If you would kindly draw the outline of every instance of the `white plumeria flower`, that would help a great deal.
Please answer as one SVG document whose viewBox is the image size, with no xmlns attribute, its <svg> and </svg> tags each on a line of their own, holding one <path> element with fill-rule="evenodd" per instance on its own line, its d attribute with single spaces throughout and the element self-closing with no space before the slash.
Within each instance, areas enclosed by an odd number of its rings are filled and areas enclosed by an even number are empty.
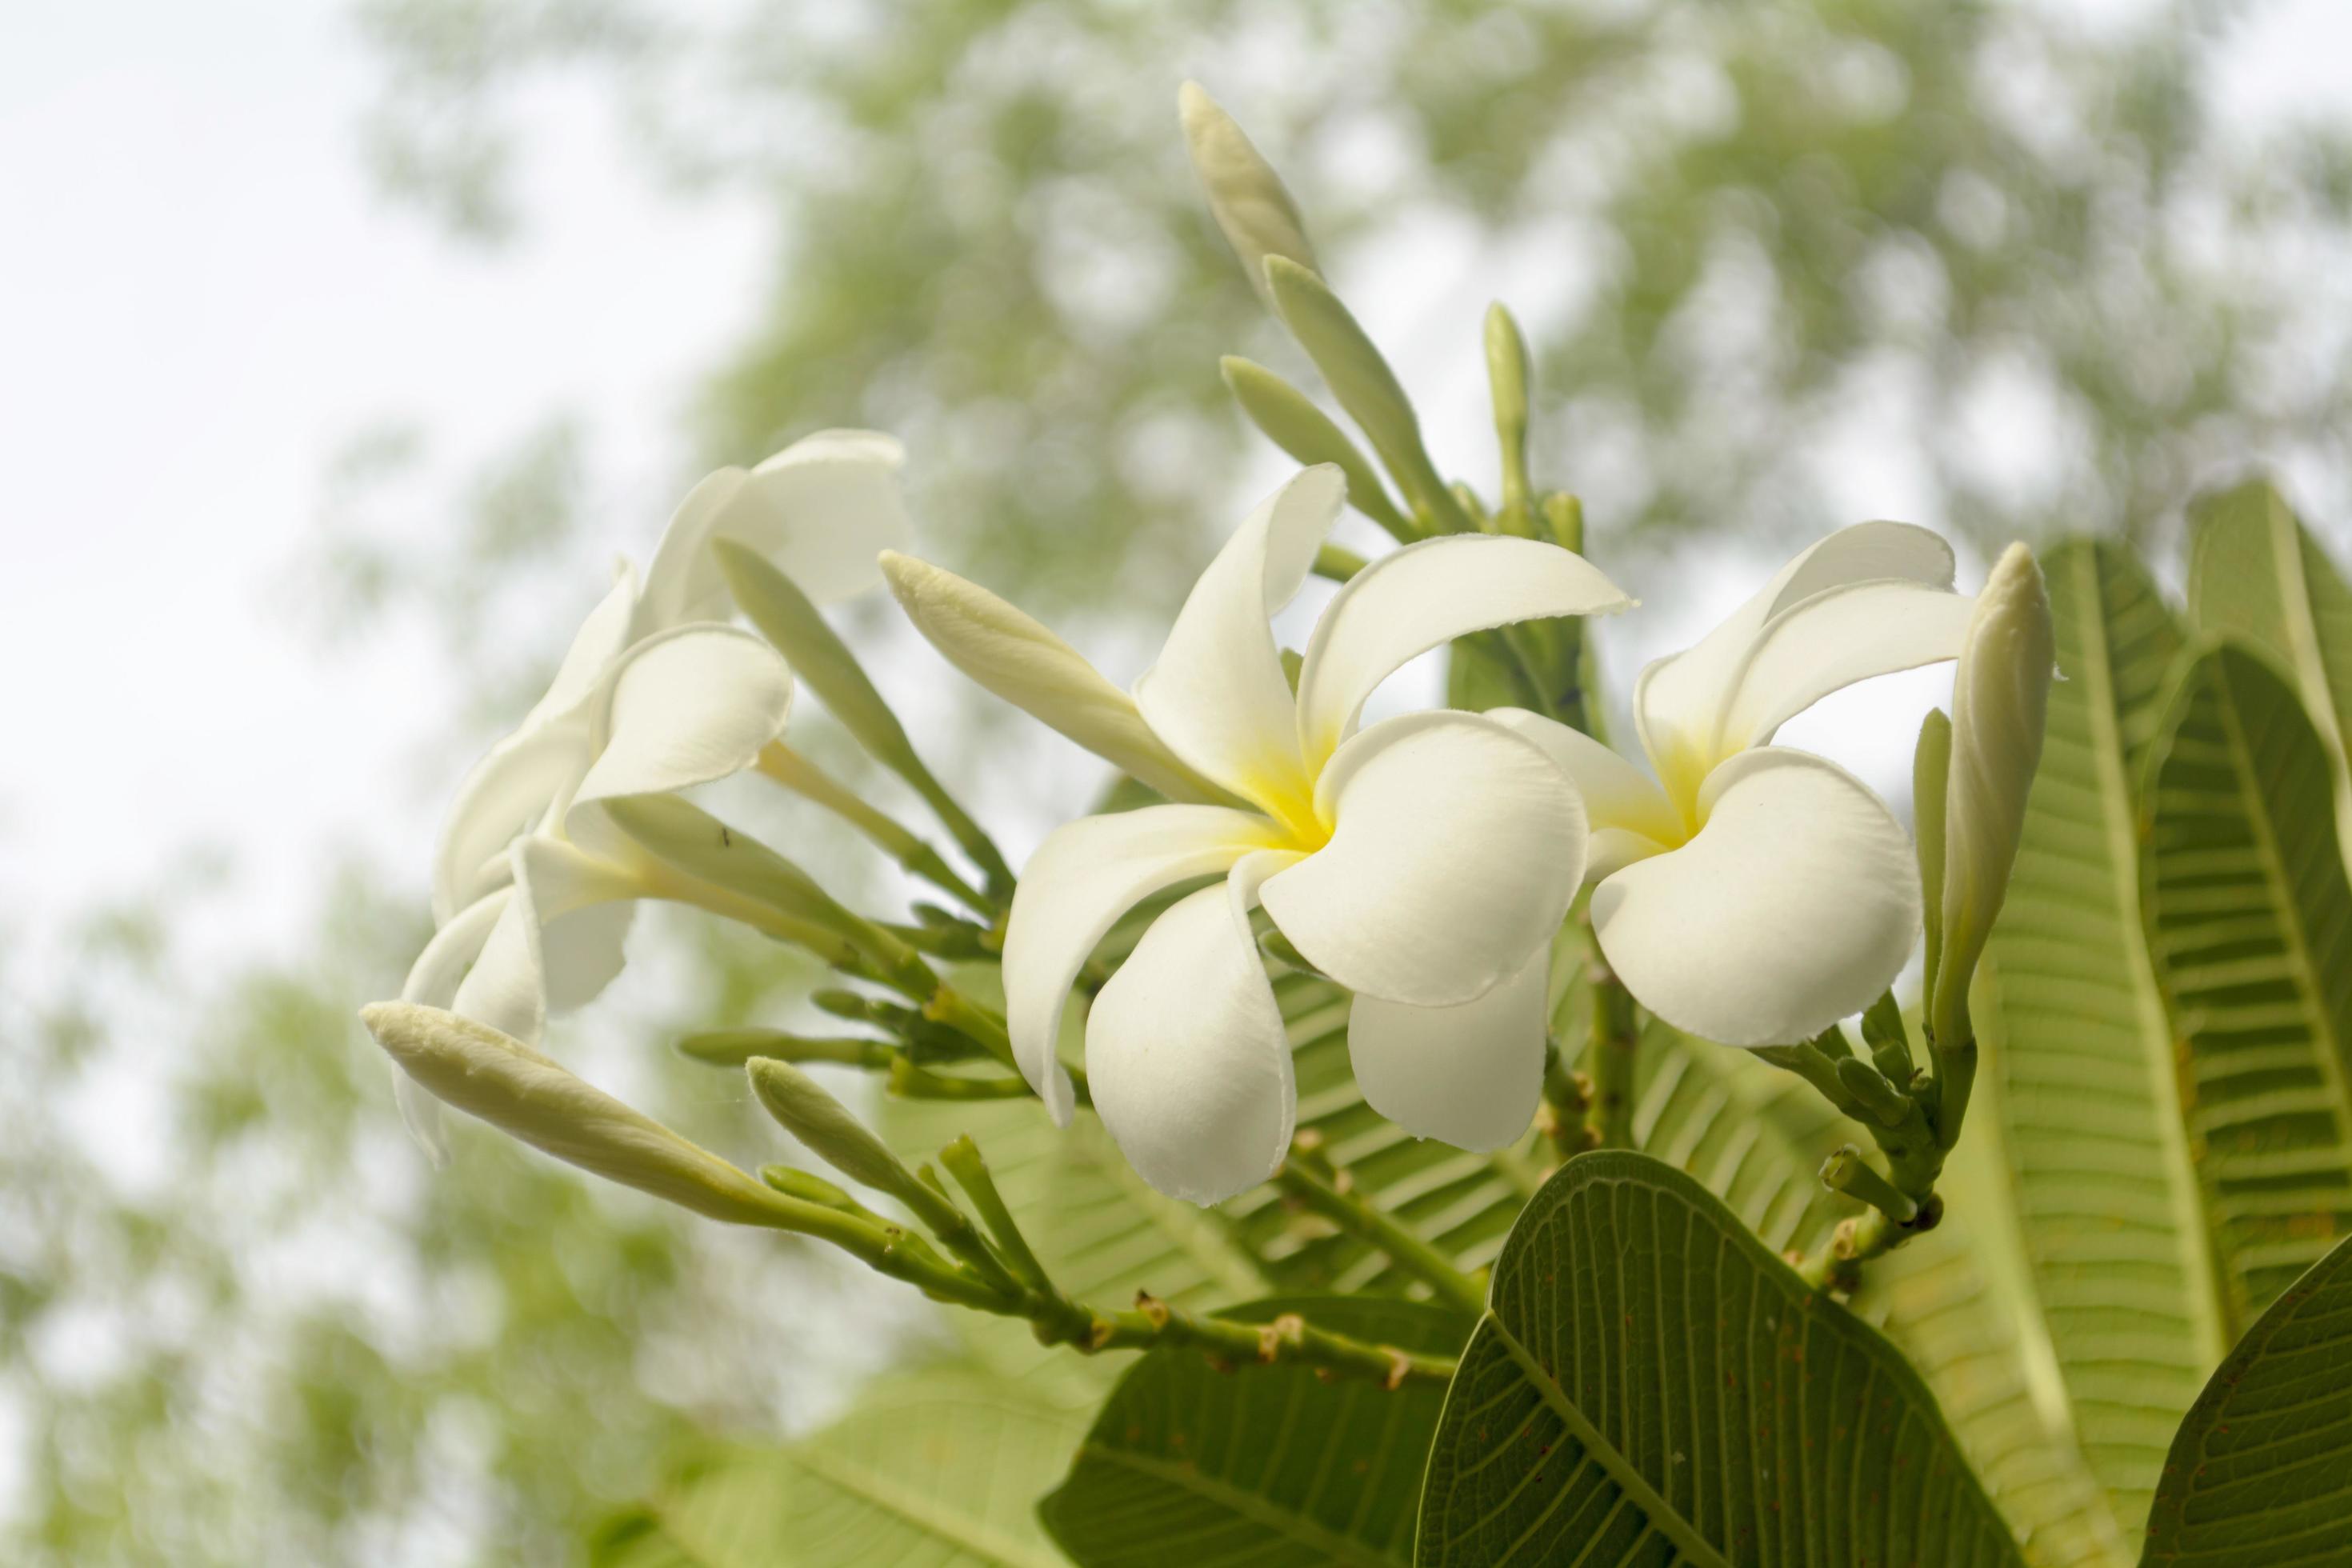
<svg viewBox="0 0 2352 1568">
<path fill-rule="evenodd" d="M 1591 737 L 1528 712 L 1496 714 L 1546 747 L 1580 784 L 1592 827 L 1591 914 L 1597 940 L 1611 967 L 1642 1005 L 1685 1032 L 1733 1046 L 1756 1047 L 1804 1040 L 1874 1003 L 1902 969 L 1920 929 L 1920 890 L 1912 843 L 1885 804 L 1850 773 L 1815 754 L 1770 743 L 1780 726 L 1829 694 L 1865 679 L 1957 657 L 1974 601 L 1955 592 L 1953 552 L 1933 531 L 1904 524 L 1874 521 L 1840 531 L 1799 556 L 1698 645 L 1646 667 L 1633 695 L 1636 724 L 1655 778 Z"/>
<path fill-rule="evenodd" d="M 1094 1003 L 1085 1051 L 1094 1106 L 1138 1172 L 1164 1193 L 1213 1203 L 1264 1180 L 1284 1157 L 1295 1125 L 1296 1096 L 1285 1029 L 1251 930 L 1258 904 L 1307 962 L 1355 993 L 1350 1050 L 1367 1099 L 1413 1132 L 1489 1148 L 1525 1131 L 1542 1077 L 1546 955 L 1583 874 L 1587 819 L 1571 784 L 1540 747 L 1484 715 L 1419 712 L 1357 729 L 1371 691 L 1410 659 L 1466 633 L 1526 619 L 1614 611 L 1630 603 L 1596 568 L 1569 550 L 1522 539 L 1470 534 L 1419 542 L 1373 563 L 1341 588 L 1313 630 L 1293 696 L 1268 620 L 1300 587 L 1345 496 L 1338 468 L 1307 468 L 1256 510 L 1217 556 L 1185 603 L 1159 660 L 1135 689 L 1140 718 L 1182 763 L 1254 807 L 1170 804 L 1083 819 L 1056 830 L 1028 864 L 1011 912 L 1003 961 L 1010 1029 L 1020 1067 L 1060 1123 L 1071 1117 L 1074 1092 L 1055 1048 L 1069 989 L 1092 951 L 1125 912 L 1163 888 L 1210 874 L 1223 879 L 1162 912 Z"/>
<path fill-rule="evenodd" d="M 433 876 L 436 934 L 412 969 L 402 1000 L 455 1011 L 528 1043 L 536 1041 L 547 1014 L 585 1005 L 618 973 L 635 899 L 678 894 L 682 879 L 643 853 L 604 816 L 600 801 L 691 787 L 740 772 L 783 730 L 793 683 L 783 661 L 762 639 L 719 622 L 732 610 L 710 543 L 726 538 L 759 550 L 817 599 L 836 599 L 878 583 L 877 552 L 906 541 L 908 528 L 894 475 L 902 455 L 895 439 L 871 432 L 831 431 L 808 437 L 751 469 L 723 468 L 700 481 L 678 507 L 656 548 L 642 590 L 627 564 L 576 636 L 547 692 L 515 731 L 497 743 L 465 780 L 446 818 Z M 402 1108 L 429 1149 L 440 1150 L 432 1106 L 403 1078 Z"/>
</svg>

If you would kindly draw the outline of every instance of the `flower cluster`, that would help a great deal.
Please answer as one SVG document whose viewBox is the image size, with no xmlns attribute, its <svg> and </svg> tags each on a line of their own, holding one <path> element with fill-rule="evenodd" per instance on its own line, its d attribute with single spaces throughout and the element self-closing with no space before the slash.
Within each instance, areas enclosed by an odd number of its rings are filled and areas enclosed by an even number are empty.
<svg viewBox="0 0 2352 1568">
<path fill-rule="evenodd" d="M 401 999 L 457 1013 L 530 1045 L 549 1015 L 590 1002 L 618 974 L 635 900 L 667 897 L 740 914 L 740 900 L 661 865 L 614 827 L 603 806 L 614 799 L 671 792 L 728 776 L 748 766 L 783 729 L 793 692 L 791 671 L 766 641 L 725 623 L 732 609 L 712 546 L 724 540 L 755 550 L 824 597 L 845 597 L 876 583 L 875 552 L 907 540 L 908 526 L 895 476 L 903 456 L 894 438 L 865 431 L 830 431 L 809 437 L 750 470 L 721 468 L 695 486 L 670 520 L 642 583 L 625 562 L 569 647 L 547 691 L 517 730 L 496 743 L 466 777 L 446 816 L 434 868 L 435 935 L 411 969 Z M 404 1115 L 429 1149 L 442 1151 L 435 1105 L 405 1073 L 395 1078 Z"/>
<path fill-rule="evenodd" d="M 548 1014 L 591 999 L 616 974 L 635 900 L 681 900 L 802 945 L 895 1001 L 835 994 L 831 1005 L 904 1040 L 810 1042 L 937 1094 L 1034 1093 L 1066 1125 L 1084 1097 L 1138 1172 L 1164 1193 L 1210 1205 L 1268 1179 L 1292 1149 L 1297 1092 L 1273 975 L 1301 969 L 1349 993 L 1349 1052 L 1365 1101 L 1411 1133 L 1479 1151 L 1514 1143 L 1568 1075 L 1554 1054 L 1555 952 L 1580 908 L 1598 959 L 1588 972 L 1630 1032 L 1634 1005 L 1691 1037 L 1769 1051 L 1849 1112 L 1874 1107 L 1912 1187 L 1891 1212 L 1918 1214 L 1965 1104 L 1973 1060 L 1966 990 L 2013 858 L 2050 665 L 2047 605 L 2029 554 L 2005 556 L 1980 604 L 1957 592 L 1951 549 L 1927 529 L 1880 521 L 1843 529 L 1801 553 L 1698 644 L 1644 668 L 1631 695 L 1643 765 L 1605 743 L 1580 622 L 1634 605 L 1581 552 L 1581 507 L 1528 483 L 1526 346 L 1499 306 L 1486 331 L 1504 475 L 1500 506 L 1439 478 L 1396 376 L 1320 277 L 1295 204 L 1236 125 L 1188 89 L 1185 128 L 1220 226 L 1403 494 L 1297 388 L 1246 361 L 1224 367 L 1244 410 L 1302 465 L 1217 552 L 1131 694 L 1041 624 L 977 585 L 911 556 L 888 437 L 833 431 L 697 486 L 670 521 L 642 584 L 626 567 L 578 635 L 544 700 L 473 770 L 451 810 L 434 872 L 436 932 L 411 973 L 402 1001 L 467 1018 L 525 1053 L 484 1056 L 479 1033 L 398 1025 L 404 1108 L 430 1141 L 434 1096 L 496 1112 L 541 1146 L 568 1145 L 554 1105 L 601 1103 L 532 1049 Z M 1045 838 L 1019 879 L 943 787 L 815 606 L 883 579 L 929 642 L 968 676 L 1107 761 L 1158 800 L 1069 822 Z M 891 926 L 853 914 L 784 858 L 670 797 L 751 767 L 835 812 L 959 905 Z M 1773 742 L 1788 720 L 1854 681 L 1961 657 L 1955 724 L 1926 731 L 1921 845 L 1864 784 L 1827 759 Z M 798 673 L 873 755 L 914 785 L 978 871 L 969 879 L 918 836 L 779 743 Z M 1888 989 L 1927 931 L 1933 1080 L 1893 1047 L 1864 1065 L 1841 1043 L 1841 1019 L 1895 1009 Z M 1486 699 L 1363 723 L 1368 699 L 1410 660 L 1449 647 L 1504 671 Z M 1340 584 L 1297 654 L 1278 646 L 1272 620 L 1317 573 Z M 1344 505 L 1387 528 L 1400 546 L 1368 563 L 1327 541 Z M 999 963 L 1003 1015 L 961 993 L 931 958 Z M 1082 1047 L 1064 1026 L 1078 988 L 1087 991 Z M 993 1079 L 957 1075 L 993 1058 Z"/>
</svg>

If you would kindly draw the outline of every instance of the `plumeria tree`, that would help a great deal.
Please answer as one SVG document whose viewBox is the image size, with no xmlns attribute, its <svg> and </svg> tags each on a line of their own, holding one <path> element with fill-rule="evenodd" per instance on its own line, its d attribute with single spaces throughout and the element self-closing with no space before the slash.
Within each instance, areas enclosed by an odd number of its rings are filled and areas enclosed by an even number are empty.
<svg viewBox="0 0 2352 1568">
<path fill-rule="evenodd" d="M 1300 468 L 1229 535 L 1131 694 L 1022 610 L 915 555 L 888 437 L 834 431 L 692 490 L 637 578 L 625 568 L 538 703 L 460 788 L 436 865 L 436 929 L 399 999 L 364 1012 L 428 1150 L 449 1105 L 572 1164 L 716 1220 L 812 1237 L 961 1312 L 965 1347 L 789 1451 L 719 1451 L 597 1536 L 601 1562 L 1553 1563 L 2334 1563 L 2352 1549 L 2352 1253 L 2331 1247 L 2352 1209 L 2352 902 L 2338 842 L 2352 595 L 2269 489 L 2249 485 L 2203 505 L 2184 623 L 2116 547 L 2009 548 L 1970 594 L 1936 533 L 1889 521 L 1838 529 L 1798 554 L 1706 637 L 1639 672 L 1630 745 L 1608 735 L 1589 617 L 1642 612 L 1591 556 L 1580 500 L 1534 482 L 1526 346 L 1498 306 L 1485 342 L 1503 483 L 1491 499 L 1438 472 L 1398 377 L 1318 271 L 1303 215 L 1237 124 L 1188 88 L 1182 126 L 1218 226 L 1362 439 L 1263 366 L 1225 363 L 1240 407 Z M 540 1047 L 549 1014 L 588 1003 L 617 973 L 633 905 L 680 901 L 804 952 L 836 976 L 814 1000 L 850 1031 L 715 1030 L 681 1045 L 733 1069 L 793 1142 L 788 1160 L 745 1172 L 591 1085 Z M 912 624 L 962 674 L 1111 764 L 1100 810 L 1056 829 L 1018 871 L 940 783 L 819 605 L 887 583 Z M 1919 728 L 1913 833 L 1855 776 L 1775 734 L 1822 697 L 1878 674 L 1953 660 L 1953 701 Z M 814 801 L 932 890 L 903 911 L 866 912 L 686 794 L 741 773 Z M 789 744 L 798 686 L 929 805 L 947 845 L 892 817 Z M 1366 722 L 1367 700 L 1406 663 L 1447 649 L 1446 705 Z M 1281 647 L 1275 618 L 1318 575 L 1337 584 L 1300 651 Z M 1369 561 L 1328 537 L 1349 506 L 1395 541 Z M 838 1068 L 875 1079 L 878 1117 L 844 1101 Z"/>
</svg>

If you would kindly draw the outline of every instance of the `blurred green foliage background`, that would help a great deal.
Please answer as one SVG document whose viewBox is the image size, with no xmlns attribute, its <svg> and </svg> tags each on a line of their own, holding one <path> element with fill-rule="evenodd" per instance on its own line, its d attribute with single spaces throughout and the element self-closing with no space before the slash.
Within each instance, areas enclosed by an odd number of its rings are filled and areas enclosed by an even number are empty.
<svg viewBox="0 0 2352 1568">
<path fill-rule="evenodd" d="M 2239 12 L 2200 3 L 2114 8 L 1829 0 L 1738 5 L 1086 5 L 1062 0 L 671 8 L 625 0 L 368 0 L 353 14 L 380 70 L 363 141 L 373 174 L 428 221 L 489 246 L 528 223 L 515 173 L 534 153 L 519 104 L 553 81 L 606 104 L 649 166 L 680 187 L 753 193 L 773 212 L 775 255 L 751 335 L 709 374 L 680 442 L 679 470 L 756 458 L 812 427 L 869 424 L 904 436 L 930 552 L 1065 623 L 1102 628 L 1171 607 L 1265 454 L 1226 405 L 1216 357 L 1243 352 L 1309 384 L 1200 209 L 1173 123 L 1177 80 L 1200 76 L 1249 127 L 1301 197 L 1328 269 L 1420 391 L 1441 461 L 1486 483 L 1474 326 L 1487 291 L 1507 292 L 1540 350 L 1537 482 L 1581 491 L 1604 562 L 1777 545 L 1843 521 L 1879 489 L 1977 542 L 2093 526 L 2166 546 L 2189 487 L 2259 460 L 2283 470 L 2316 519 L 2347 515 L 2346 239 L 2352 151 L 2341 123 L 2240 132 L 2218 114 L 2211 65 Z M 322 870 L 314 939 L 295 962 L 256 967 L 194 942 L 216 889 L 200 864 L 70 937 L 70 963 L 37 975 L 0 960 L 0 1411 L 26 1478 L 0 1538 L 11 1563 L 554 1563 L 698 1432 L 804 1428 L 928 1325 L 903 1300 L 773 1237 L 721 1234 L 478 1136 L 436 1177 L 406 1145 L 352 1008 L 392 991 L 425 932 L 421 845 L 413 865 Z M 479 479 L 453 550 L 421 561 L 322 515 L 313 608 L 350 637 L 394 609 L 427 613 L 462 660 L 491 599 L 597 579 L 581 531 L 579 437 L 557 421 Z M 759 1157 L 741 1097 L 659 1048 L 678 1027 L 775 1016 L 808 978 L 760 946 L 652 916 L 635 984 L 568 1039 L 598 1075 L 714 1147 Z M 523 668 L 475 660 L 479 740 L 542 679 L 555 637 Z M 89 1156 L 93 1139 L 152 1139 L 167 1179 L 129 1191 Z M 400 467 L 390 437 L 334 461 L 330 500 Z M 161 1114 L 116 1121 L 110 1097 L 142 1079 Z"/>
</svg>

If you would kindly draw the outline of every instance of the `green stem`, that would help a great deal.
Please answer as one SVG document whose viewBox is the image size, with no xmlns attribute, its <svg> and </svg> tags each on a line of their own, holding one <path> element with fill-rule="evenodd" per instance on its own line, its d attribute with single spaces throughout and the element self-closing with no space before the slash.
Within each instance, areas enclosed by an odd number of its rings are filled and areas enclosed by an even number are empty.
<svg viewBox="0 0 2352 1568">
<path fill-rule="evenodd" d="M 1549 1049 L 1543 1092 L 1546 1112 L 1544 1131 L 1560 1163 L 1598 1145 L 1598 1135 L 1588 1121 L 1595 1093 L 1593 1082 L 1583 1074 L 1568 1068 L 1556 1042 Z"/>
<path fill-rule="evenodd" d="M 942 889 L 984 919 L 992 921 L 999 911 L 997 906 L 954 871 L 932 847 L 817 766 L 814 762 L 779 742 L 771 742 L 757 756 L 756 770 L 766 778 L 842 817 L 912 874 Z"/>
<path fill-rule="evenodd" d="M 1328 1181 L 1295 1158 L 1286 1160 L 1274 1177 L 1278 1187 L 1346 1231 L 1385 1253 L 1400 1268 L 1429 1286 L 1439 1300 L 1474 1316 L 1485 1310 L 1485 1290 L 1481 1282 L 1461 1270 L 1443 1253 L 1409 1230 L 1339 1181 Z"/>
<path fill-rule="evenodd" d="M 1588 973 L 1591 989 L 1591 1026 L 1586 1059 L 1594 1088 L 1593 1100 L 1600 1146 L 1609 1148 L 1632 1148 L 1634 1142 L 1633 1130 L 1637 1033 L 1633 999 L 1602 957 L 1596 942 L 1591 947 Z"/>
</svg>

